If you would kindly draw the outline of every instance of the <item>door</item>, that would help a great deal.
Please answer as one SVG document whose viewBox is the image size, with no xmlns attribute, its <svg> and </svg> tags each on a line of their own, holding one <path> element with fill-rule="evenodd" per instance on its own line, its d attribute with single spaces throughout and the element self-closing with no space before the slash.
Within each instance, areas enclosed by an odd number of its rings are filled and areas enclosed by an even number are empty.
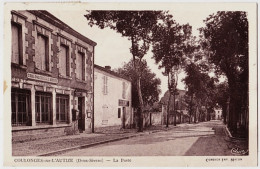
<svg viewBox="0 0 260 169">
<path fill-rule="evenodd" d="M 126 117 L 126 109 L 127 108 L 123 107 L 123 111 L 122 120 L 122 128 L 125 129 Z"/>
<path fill-rule="evenodd" d="M 78 97 L 78 108 L 79 112 L 78 123 L 78 128 L 80 132 L 84 131 L 85 129 L 85 111 L 84 106 L 85 108 L 84 101 L 84 97 Z"/>
</svg>

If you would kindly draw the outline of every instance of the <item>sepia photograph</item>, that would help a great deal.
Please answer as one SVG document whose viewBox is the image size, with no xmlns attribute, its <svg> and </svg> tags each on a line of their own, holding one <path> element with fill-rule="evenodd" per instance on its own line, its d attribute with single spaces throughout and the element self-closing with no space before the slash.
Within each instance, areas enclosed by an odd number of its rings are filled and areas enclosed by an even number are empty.
<svg viewBox="0 0 260 169">
<path fill-rule="evenodd" d="M 257 166 L 257 40 L 257 3 L 251 3 L 212 3 L 67 3 L 6 3 L 4 7 L 5 22 L 4 27 L 5 34 L 4 41 L 5 51 L 3 76 L 4 82 L 4 140 L 5 156 L 4 163 L 8 166 L 36 166 L 40 164 L 44 166 L 155 166 L 159 167 L 190 166 Z"/>
</svg>

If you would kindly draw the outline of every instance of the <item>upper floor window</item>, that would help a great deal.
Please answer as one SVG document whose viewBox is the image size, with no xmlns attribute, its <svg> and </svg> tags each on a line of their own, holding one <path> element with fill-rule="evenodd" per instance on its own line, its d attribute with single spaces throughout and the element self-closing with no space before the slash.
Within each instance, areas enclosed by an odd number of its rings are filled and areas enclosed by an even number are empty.
<svg viewBox="0 0 260 169">
<path fill-rule="evenodd" d="M 69 47 L 64 45 L 62 45 L 60 46 L 59 61 L 59 71 L 60 75 L 65 76 L 70 76 L 69 69 Z"/>
<path fill-rule="evenodd" d="M 108 77 L 107 76 L 103 76 L 103 92 L 105 95 L 108 94 Z"/>
<path fill-rule="evenodd" d="M 23 61 L 22 54 L 22 26 L 16 23 L 12 23 L 11 27 L 12 31 L 12 54 L 11 61 L 12 63 L 21 64 L 21 66 Z"/>
<path fill-rule="evenodd" d="M 124 81 L 122 84 L 122 98 L 125 99 L 126 97 L 126 83 Z"/>
<path fill-rule="evenodd" d="M 80 80 L 85 80 L 84 75 L 85 77 L 84 72 L 84 66 L 85 66 L 84 62 L 85 64 L 84 59 L 84 54 L 80 52 L 78 52 L 76 58 L 76 78 Z"/>
<path fill-rule="evenodd" d="M 44 36 L 45 35 L 38 34 L 37 36 L 36 53 L 35 59 L 36 67 L 37 68 L 41 70 L 48 71 L 49 71 L 49 50 L 48 37 Z"/>
</svg>

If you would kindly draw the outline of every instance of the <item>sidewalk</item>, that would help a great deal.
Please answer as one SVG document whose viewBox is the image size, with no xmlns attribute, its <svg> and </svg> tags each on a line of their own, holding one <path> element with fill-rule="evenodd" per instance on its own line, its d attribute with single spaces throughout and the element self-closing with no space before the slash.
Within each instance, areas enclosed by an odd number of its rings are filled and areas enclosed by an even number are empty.
<svg viewBox="0 0 260 169">
<path fill-rule="evenodd" d="M 43 155 L 45 156 L 52 155 L 56 155 L 60 153 L 68 151 L 72 149 L 79 149 L 88 147 L 109 142 L 120 140 L 152 133 L 165 130 L 169 130 L 175 127 L 171 125 L 169 128 L 165 128 L 165 126 L 159 126 L 152 126 L 144 130 L 144 132 L 137 132 L 137 129 L 120 129 L 116 127 L 108 127 L 104 128 L 96 129 L 95 133 L 80 133 L 75 135 L 71 135 L 51 138 L 34 140 L 32 141 L 13 143 L 12 146 L 12 156 L 39 156 Z"/>
</svg>

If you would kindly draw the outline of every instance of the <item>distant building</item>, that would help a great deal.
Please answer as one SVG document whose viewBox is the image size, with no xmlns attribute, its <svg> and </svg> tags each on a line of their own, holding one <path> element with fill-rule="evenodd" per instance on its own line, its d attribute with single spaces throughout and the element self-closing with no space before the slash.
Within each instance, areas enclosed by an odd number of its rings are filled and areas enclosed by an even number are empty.
<svg viewBox="0 0 260 169">
<path fill-rule="evenodd" d="M 189 117 L 187 109 L 187 106 L 184 100 L 184 98 L 186 91 L 177 89 L 177 91 L 175 97 L 175 107 L 174 104 L 174 96 L 172 95 L 171 97 L 169 111 L 169 124 L 173 124 L 174 122 L 174 108 L 176 112 L 176 122 L 179 123 L 189 122 Z M 167 117 L 167 113 L 168 101 L 170 95 L 169 91 L 166 91 L 164 95 L 161 99 L 162 108 L 163 120 L 163 124 L 166 124 Z"/>
<path fill-rule="evenodd" d="M 214 115 L 213 119 L 216 120 L 221 120 L 223 118 L 222 113 L 222 109 L 218 107 L 214 109 L 214 113 L 213 117 Z"/>
<path fill-rule="evenodd" d="M 130 126 L 133 122 L 133 117 L 131 101 L 131 90 L 132 86 L 131 85 L 131 81 L 127 78 L 120 75 L 112 71 L 111 70 L 110 66 L 103 67 L 96 65 L 94 67 L 94 121 L 95 127 L 118 126 L 122 128 L 126 128 Z"/>
<path fill-rule="evenodd" d="M 154 102 L 152 106 L 148 105 L 147 104 L 144 108 L 143 117 L 143 127 L 145 127 L 153 125 L 161 125 L 163 123 L 162 118 L 163 120 L 162 107 L 160 102 Z M 136 118 L 137 120 L 137 117 Z"/>
<path fill-rule="evenodd" d="M 41 137 L 63 134 L 69 128 L 83 131 L 91 127 L 91 117 L 93 110 L 93 63 L 95 42 L 89 39 L 77 32 L 47 11 L 33 11 L 12 11 L 11 14 L 12 51 L 11 60 L 11 84 L 11 119 L 13 138 L 24 136 L 19 139 L 36 139 L 31 137 L 36 137 L 37 133 L 40 138 Z M 76 113 L 71 113 L 78 111 L 78 117 Z"/>
</svg>

